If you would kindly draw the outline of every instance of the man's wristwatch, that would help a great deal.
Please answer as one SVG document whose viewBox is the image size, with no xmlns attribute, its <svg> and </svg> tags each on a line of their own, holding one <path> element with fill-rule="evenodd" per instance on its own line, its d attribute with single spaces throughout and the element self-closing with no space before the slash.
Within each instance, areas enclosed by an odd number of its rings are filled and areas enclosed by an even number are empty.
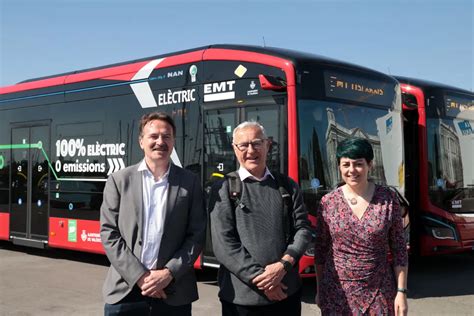
<svg viewBox="0 0 474 316">
<path fill-rule="evenodd" d="M 288 261 L 283 259 L 280 259 L 279 262 L 283 264 L 284 268 L 285 271 L 288 272 L 293 268 L 292 263 Z"/>
</svg>

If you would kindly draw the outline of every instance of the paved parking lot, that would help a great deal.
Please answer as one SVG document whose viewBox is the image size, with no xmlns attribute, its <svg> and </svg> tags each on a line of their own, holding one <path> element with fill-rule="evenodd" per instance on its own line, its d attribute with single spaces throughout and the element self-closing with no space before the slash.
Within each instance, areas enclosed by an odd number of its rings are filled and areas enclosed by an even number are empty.
<svg viewBox="0 0 474 316">
<path fill-rule="evenodd" d="M 102 256 L 59 250 L 39 250 L 13 246 L 5 242 L 0 242 L 0 315 L 16 315 L 20 316 L 37 315 L 101 315 L 103 306 L 100 291 L 108 265 L 106 258 Z M 421 260 L 411 263 L 409 277 L 409 303 L 410 315 L 474 315 L 474 253 L 446 256 Z M 200 300 L 193 304 L 193 315 L 200 316 L 219 315 L 220 307 L 217 297 L 217 285 L 215 279 L 215 271 L 209 270 L 198 273 Z M 314 281 L 306 280 L 303 291 L 303 315 L 319 315 L 319 309 L 313 304 L 314 292 Z"/>
</svg>

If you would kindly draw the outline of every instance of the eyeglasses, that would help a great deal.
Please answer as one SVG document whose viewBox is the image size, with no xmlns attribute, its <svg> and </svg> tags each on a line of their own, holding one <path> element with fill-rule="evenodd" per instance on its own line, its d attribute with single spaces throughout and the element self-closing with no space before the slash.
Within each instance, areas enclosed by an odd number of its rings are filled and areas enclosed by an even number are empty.
<svg viewBox="0 0 474 316">
<path fill-rule="evenodd" d="M 261 150 L 266 139 L 256 139 L 250 142 L 245 142 L 236 144 L 236 143 L 233 144 L 238 150 L 243 152 L 247 151 L 250 145 L 251 145 L 254 150 Z"/>
</svg>

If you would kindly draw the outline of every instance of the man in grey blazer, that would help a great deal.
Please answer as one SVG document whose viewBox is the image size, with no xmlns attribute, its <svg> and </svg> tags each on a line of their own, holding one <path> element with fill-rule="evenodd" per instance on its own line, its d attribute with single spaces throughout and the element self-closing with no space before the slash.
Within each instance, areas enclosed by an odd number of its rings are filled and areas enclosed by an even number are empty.
<svg viewBox="0 0 474 316">
<path fill-rule="evenodd" d="M 197 175 L 172 164 L 170 157 L 173 149 L 176 131 L 173 119 L 164 113 L 155 112 L 144 115 L 141 119 L 139 141 L 145 156 L 141 163 L 128 167 L 109 176 L 104 191 L 101 209 L 101 238 L 107 256 L 111 263 L 103 288 L 105 315 L 191 315 L 191 303 L 198 299 L 197 287 L 193 264 L 199 255 L 205 238 L 206 216 L 199 179 Z"/>
</svg>

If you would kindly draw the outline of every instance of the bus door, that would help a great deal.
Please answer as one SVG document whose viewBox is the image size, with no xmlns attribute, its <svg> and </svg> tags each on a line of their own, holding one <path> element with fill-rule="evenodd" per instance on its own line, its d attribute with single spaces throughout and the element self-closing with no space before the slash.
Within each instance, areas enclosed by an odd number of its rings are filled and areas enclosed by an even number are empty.
<svg viewBox="0 0 474 316">
<path fill-rule="evenodd" d="M 247 107 L 239 107 L 225 108 L 221 106 L 204 107 L 203 115 L 204 156 L 203 186 L 207 200 L 211 187 L 214 182 L 223 178 L 225 174 L 236 170 L 238 166 L 237 160 L 235 156 L 232 144 L 232 133 L 234 129 L 240 122 L 248 120 L 257 121 L 261 123 L 264 127 L 268 138 L 272 140 L 272 146 L 268 154 L 267 164 L 270 169 L 280 171 L 281 157 L 281 142 L 282 132 L 281 123 L 282 117 L 280 109 L 282 105 L 272 104 L 270 105 L 251 105 Z M 217 266 L 218 264 L 214 257 L 210 235 L 210 229 L 207 229 L 206 243 L 203 251 L 202 262 L 203 266 Z"/>
<path fill-rule="evenodd" d="M 10 235 L 14 243 L 30 246 L 43 248 L 46 244 L 48 239 L 49 183 L 49 174 L 48 159 L 50 143 L 50 130 L 49 126 L 30 126 L 26 127 L 12 127 L 11 174 L 10 223 Z"/>
</svg>

